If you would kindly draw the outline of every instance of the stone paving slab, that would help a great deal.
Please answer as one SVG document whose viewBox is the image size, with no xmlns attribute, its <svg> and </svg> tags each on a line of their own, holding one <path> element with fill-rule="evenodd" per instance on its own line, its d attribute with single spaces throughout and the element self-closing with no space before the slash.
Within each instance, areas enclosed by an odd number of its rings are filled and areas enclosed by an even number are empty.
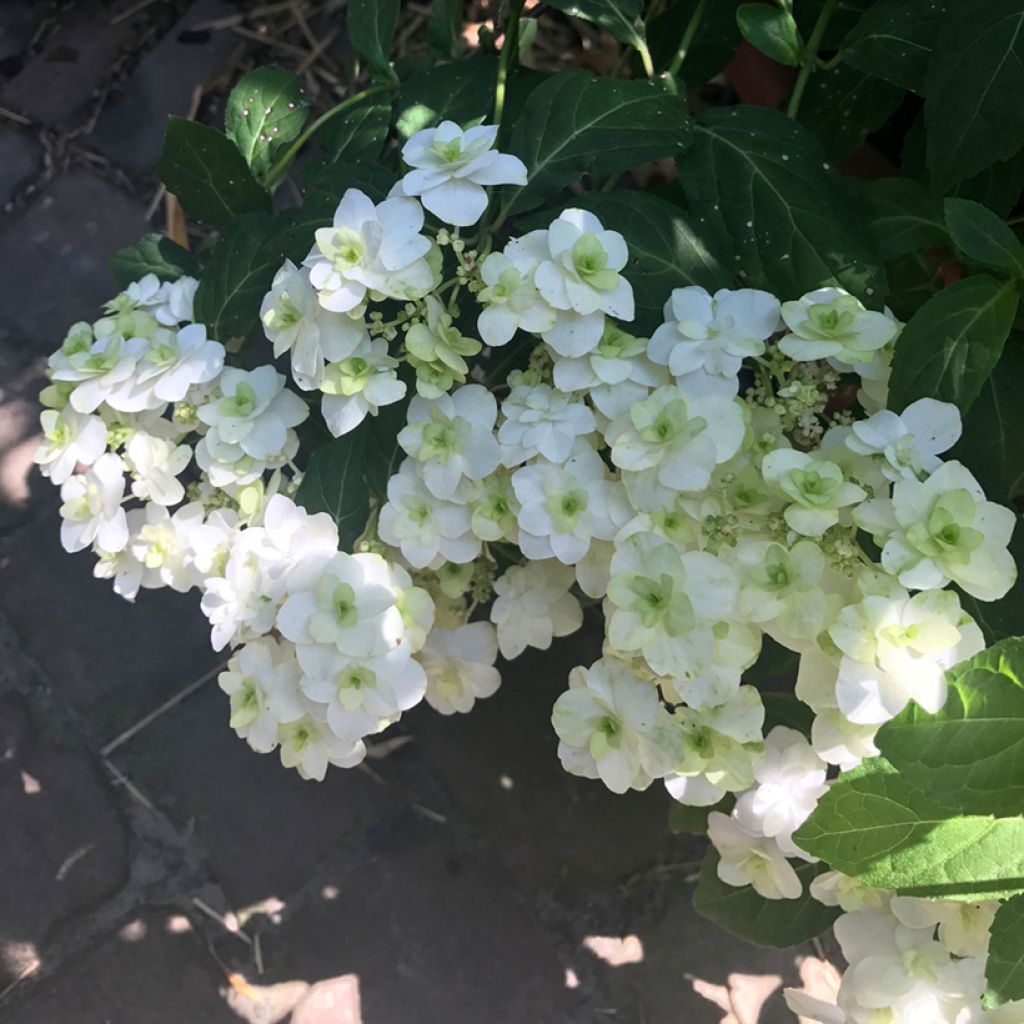
<svg viewBox="0 0 1024 1024">
<path fill-rule="evenodd" d="M 117 291 L 106 264 L 111 254 L 137 240 L 148 228 L 142 204 L 85 169 L 74 169 L 57 178 L 38 195 L 30 207 L 6 225 L 0 235 L 0 262 L 4 275 L 4 302 L 0 320 L 0 343 L 45 356 L 58 347 L 72 321 L 99 317 L 101 305 Z"/>
<path fill-rule="evenodd" d="M 92 909 L 117 892 L 127 879 L 128 833 L 112 793 L 95 760 L 83 751 L 59 747 L 48 739 L 40 716 L 31 712 L 26 698 L 12 691 L 0 696 L 0 822 L 4 823 L 0 854 L 0 932 L 4 947 L 0 960 L 0 982 L 18 977 L 37 956 L 44 956 L 48 937 L 56 924 Z"/>
<path fill-rule="evenodd" d="M 23 128 L 14 128 L 7 125 L 0 125 L 0 208 L 4 208 L 11 200 L 18 186 L 37 172 L 42 159 L 42 147 L 29 131 Z"/>
<path fill-rule="evenodd" d="M 5 1024 L 239 1024 L 239 1019 L 229 1008 L 219 992 L 226 980 L 194 934 L 173 931 L 180 918 L 153 909 L 87 948 L 71 959 L 57 975 L 47 978 L 2 1013 Z"/>
<path fill-rule="evenodd" d="M 43 668 L 58 695 L 87 719 L 92 738 L 98 745 L 105 743 L 218 663 L 209 645 L 208 626 L 199 609 L 195 594 L 178 594 L 166 589 L 141 592 L 134 606 L 114 594 L 110 582 L 92 577 L 94 558 L 88 552 L 70 556 L 60 547 L 56 492 L 47 481 L 38 484 L 50 492 L 37 516 L 0 555 L 0 610 L 8 618 L 22 642 Z"/>
</svg>

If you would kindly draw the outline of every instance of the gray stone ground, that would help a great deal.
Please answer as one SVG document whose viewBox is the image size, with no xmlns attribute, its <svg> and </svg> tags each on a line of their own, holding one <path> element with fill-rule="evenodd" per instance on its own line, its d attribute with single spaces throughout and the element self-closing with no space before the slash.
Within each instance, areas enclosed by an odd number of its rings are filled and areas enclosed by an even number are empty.
<svg viewBox="0 0 1024 1024">
<path fill-rule="evenodd" d="M 596 655 L 595 628 L 507 667 L 503 689 L 468 716 L 447 720 L 427 710 L 409 715 L 360 770 L 331 772 L 325 784 L 305 783 L 270 758 L 255 755 L 232 735 L 195 596 L 146 592 L 132 608 L 92 578 L 89 556 L 68 557 L 59 548 L 56 492 L 30 470 L 41 367 L 71 321 L 89 316 L 112 291 L 106 258 L 146 229 L 164 114 L 186 112 L 195 84 L 220 71 L 238 38 L 188 30 L 231 7 L 216 0 L 162 2 L 112 24 L 118 14 L 147 5 L 0 0 L 0 593 L 0 1013 L 7 1024 L 270 1024 L 292 1015 L 293 1024 L 355 1024 L 385 1024 L 551 1024 L 613 1021 L 634 1024 L 774 1023 L 789 1020 L 773 978 L 794 982 L 799 951 L 748 947 L 694 915 L 688 901 L 701 843 L 666 831 L 667 798 L 659 791 L 619 798 L 560 771 L 547 715 L 571 665 Z M 731 989 L 734 1017 L 695 991 L 695 983 L 728 1008 Z"/>
</svg>

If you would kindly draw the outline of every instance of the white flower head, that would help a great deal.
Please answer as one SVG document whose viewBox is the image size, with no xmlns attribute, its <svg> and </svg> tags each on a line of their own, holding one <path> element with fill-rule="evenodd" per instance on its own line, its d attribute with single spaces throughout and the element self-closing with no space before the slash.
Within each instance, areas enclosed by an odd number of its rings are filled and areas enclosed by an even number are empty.
<svg viewBox="0 0 1024 1024">
<path fill-rule="evenodd" d="M 468 713 L 477 700 L 489 697 L 497 691 L 501 682 L 500 673 L 494 666 L 498 651 L 495 627 L 490 622 L 471 622 L 452 629 L 435 628 L 431 631 L 423 648 L 418 657 L 427 674 L 426 700 L 429 705 L 441 714 Z"/>
<path fill-rule="evenodd" d="M 126 462 L 133 478 L 132 493 L 138 498 L 151 501 L 164 506 L 174 506 L 184 499 L 184 487 L 178 479 L 192 459 L 192 449 L 186 444 L 176 446 L 167 440 L 138 431 L 129 438 L 125 451 Z"/>
<path fill-rule="evenodd" d="M 557 314 L 540 296 L 533 280 L 538 260 L 522 253 L 516 262 L 506 252 L 489 254 L 480 265 L 480 275 L 485 287 L 477 293 L 477 301 L 484 306 L 477 320 L 477 326 L 481 339 L 490 347 L 499 347 L 508 343 L 519 329 L 535 334 L 541 334 L 554 326 Z M 510 250 L 515 255 L 515 247 Z"/>
<path fill-rule="evenodd" d="M 61 410 L 44 409 L 40 416 L 44 437 L 34 458 L 42 474 L 50 478 L 55 485 L 61 485 L 72 475 L 77 465 L 92 466 L 106 449 L 107 428 L 101 417 L 79 413 L 70 405 Z"/>
<path fill-rule="evenodd" d="M 412 168 L 399 182 L 400 194 L 419 197 L 424 207 L 444 222 L 458 227 L 476 224 L 488 206 L 485 186 L 526 185 L 527 169 L 519 158 L 492 150 L 499 130 L 496 125 L 480 125 L 463 130 L 454 122 L 445 120 L 435 128 L 424 129 L 412 135 L 402 148 L 404 162 Z"/>
<path fill-rule="evenodd" d="M 737 820 L 719 812 L 711 812 L 708 817 L 708 836 L 720 856 L 717 868 L 718 877 L 726 884 L 739 887 L 751 885 L 758 894 L 767 899 L 796 899 L 801 895 L 803 888 L 799 878 L 774 839 L 760 835 L 746 828 Z"/>
<path fill-rule="evenodd" d="M 304 780 L 322 781 L 329 765 L 347 768 L 353 767 L 365 759 L 366 749 L 361 739 L 335 736 L 326 721 L 308 712 L 301 718 L 292 722 L 279 724 L 278 731 L 281 764 L 287 768 L 295 768 Z"/>
<path fill-rule="evenodd" d="M 79 334 L 69 338 L 61 349 L 50 358 L 50 375 L 53 380 L 76 384 L 69 397 L 72 408 L 83 414 L 93 413 L 102 403 L 107 403 L 133 381 L 138 362 L 149 349 L 149 342 L 142 338 L 126 339 L 118 334 L 111 334 L 93 341 Z"/>
<path fill-rule="evenodd" d="M 578 438 L 587 436 L 596 430 L 596 421 L 593 413 L 585 404 L 561 393 L 548 385 L 515 383 L 500 409 L 504 418 L 497 435 L 502 451 L 502 461 L 507 466 L 515 466 L 539 455 L 553 463 L 563 463 L 568 459 Z"/>
<path fill-rule="evenodd" d="M 636 674 L 627 663 L 615 658 L 602 658 L 587 669 L 577 666 L 570 674 L 570 688 L 556 700 L 552 714 L 552 724 L 561 741 L 559 752 L 567 771 L 592 776 L 591 771 L 574 771 L 588 756 L 597 775 L 613 792 L 622 793 L 630 789 L 645 789 L 655 777 L 662 777 L 674 768 L 682 756 L 682 735 L 668 711 L 661 705 L 656 686 Z"/>
<path fill-rule="evenodd" d="M 398 299 L 414 299 L 423 296 L 437 283 L 427 258 L 432 243 L 420 232 L 423 226 L 423 211 L 417 200 L 400 197 L 388 198 L 377 206 L 359 189 L 347 189 L 334 214 L 332 226 L 316 230 L 316 243 L 304 262 L 310 271 L 310 281 L 318 293 L 320 304 L 327 310 L 343 313 L 356 309 L 366 301 L 368 291 Z"/>
<path fill-rule="evenodd" d="M 569 592 L 575 578 L 572 569 L 554 560 L 544 560 L 511 567 L 494 582 L 495 599 L 491 609 L 491 620 L 497 627 L 498 643 L 502 656 L 507 659 L 515 658 L 529 646 L 544 650 L 549 648 L 554 638 L 568 635 L 576 631 L 582 623 L 582 610 L 578 600 Z"/>
<path fill-rule="evenodd" d="M 765 341 L 779 328 L 780 302 L 769 293 L 754 289 L 718 290 L 713 296 L 697 285 L 674 289 L 664 308 L 665 322 L 652 333 L 648 353 L 654 362 L 667 366 L 680 386 L 693 395 L 712 394 L 732 396 L 739 390 L 737 376 L 744 358 L 759 356 L 765 351 Z"/>
<path fill-rule="evenodd" d="M 829 359 L 846 366 L 872 362 L 878 352 L 894 339 L 899 330 L 899 324 L 884 313 L 867 310 L 859 300 L 838 288 L 827 287 L 808 293 L 798 300 L 782 303 L 781 314 L 789 331 L 779 342 L 779 349 L 795 360 Z"/>
<path fill-rule="evenodd" d="M 100 549 L 107 552 L 117 552 L 124 549 L 128 541 L 128 531 L 125 512 L 121 505 L 125 487 L 124 466 L 120 457 L 109 452 L 99 457 L 84 473 L 70 476 L 61 487 L 61 542 L 66 551 L 73 553 L 82 550 L 95 542 Z"/>
<path fill-rule="evenodd" d="M 770 490 L 788 503 L 784 511 L 785 522 L 794 532 L 809 537 L 819 537 L 829 528 L 839 522 L 841 510 L 864 500 L 868 496 L 863 488 L 845 479 L 842 469 L 834 463 L 794 449 L 778 449 L 767 454 L 762 463 L 762 475 Z"/>
<path fill-rule="evenodd" d="M 321 412 L 330 432 L 337 437 L 352 431 L 369 415 L 377 416 L 380 408 L 401 400 L 406 394 L 406 384 L 397 377 L 398 360 L 388 355 L 388 344 L 382 339 L 366 340 L 349 358 L 325 366 L 317 385 L 323 394 Z"/>
</svg>

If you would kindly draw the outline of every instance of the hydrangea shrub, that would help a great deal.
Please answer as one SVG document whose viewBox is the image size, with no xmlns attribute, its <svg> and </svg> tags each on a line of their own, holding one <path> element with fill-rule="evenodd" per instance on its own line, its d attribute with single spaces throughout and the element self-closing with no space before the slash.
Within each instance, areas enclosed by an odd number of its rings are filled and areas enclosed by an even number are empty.
<svg viewBox="0 0 1024 1024">
<path fill-rule="evenodd" d="M 1006 216 L 1021 194 L 1019 118 L 1003 118 L 1024 77 L 1024 16 L 1017 2 L 878 0 L 841 11 L 835 0 L 790 4 L 573 2 L 570 13 L 604 27 L 625 46 L 622 77 L 532 73 L 516 62 L 537 27 L 513 1 L 501 46 L 455 57 L 457 8 L 441 2 L 430 36 L 442 59 L 427 70 L 388 63 L 398 3 L 350 4 L 349 31 L 375 82 L 312 122 L 300 81 L 279 68 L 262 68 L 239 81 L 228 102 L 225 131 L 171 118 L 159 171 L 190 217 L 220 234 L 197 254 L 152 235 L 113 259 L 121 289 L 95 321 L 74 324 L 49 362 L 39 468 L 61 490 L 64 548 L 94 553 L 95 571 L 128 600 L 156 586 L 195 592 L 226 666 L 220 677 L 232 729 L 252 748 L 314 780 L 362 761 L 367 743 L 423 701 L 442 714 L 467 713 L 502 684 L 496 664 L 575 632 L 589 606 L 603 617 L 602 657 L 572 670 L 550 716 L 563 768 L 620 794 L 663 785 L 674 830 L 706 832 L 711 844 L 694 898 L 698 910 L 750 940 L 789 946 L 833 927 L 849 965 L 834 1004 L 789 991 L 791 1009 L 823 1024 L 1020 1024 L 1024 1013 L 1024 649 L 1012 500 L 1024 494 L 1024 359 L 1017 327 L 1024 249 Z M 689 115 L 679 72 L 711 65 L 740 34 L 776 62 L 799 67 L 785 113 L 741 104 Z M 921 180 L 908 173 L 856 185 L 833 168 L 908 96 L 923 96 Z M 675 162 L 679 180 L 647 192 L 614 187 L 623 173 L 654 160 Z M 273 211 L 271 198 L 309 143 L 300 203 Z"/>
</svg>

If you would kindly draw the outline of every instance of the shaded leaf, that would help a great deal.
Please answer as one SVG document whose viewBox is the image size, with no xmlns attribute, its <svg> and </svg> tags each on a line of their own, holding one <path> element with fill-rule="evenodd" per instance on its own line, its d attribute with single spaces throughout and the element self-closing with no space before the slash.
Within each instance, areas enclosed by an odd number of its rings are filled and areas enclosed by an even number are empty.
<svg viewBox="0 0 1024 1024">
<path fill-rule="evenodd" d="M 509 140 L 509 149 L 526 163 L 529 176 L 528 185 L 504 188 L 503 205 L 514 212 L 530 209 L 584 174 L 616 174 L 651 160 L 677 155 L 689 137 L 689 124 L 685 102 L 647 82 L 599 79 L 580 71 L 565 71 L 549 78 L 531 92 Z"/>
<path fill-rule="evenodd" d="M 856 202 L 866 218 L 869 232 L 883 258 L 888 261 L 909 253 L 948 241 L 942 203 L 925 185 L 907 178 L 893 177 L 862 183 L 857 190 Z"/>
<path fill-rule="evenodd" d="M 792 693 L 768 691 L 761 691 L 761 697 L 765 710 L 764 731 L 766 735 L 775 726 L 784 726 L 795 730 L 810 738 L 814 717 L 812 709 Z"/>
<path fill-rule="evenodd" d="M 825 906 L 812 898 L 808 890 L 810 882 L 828 868 L 821 864 L 794 863 L 794 868 L 804 887 L 803 895 L 795 900 L 771 900 L 761 897 L 750 886 L 734 887 L 721 881 L 717 874 L 718 854 L 712 847 L 705 856 L 693 898 L 694 910 L 742 939 L 762 945 L 786 947 L 807 941 L 827 930 L 839 915 L 839 909 Z"/>
<path fill-rule="evenodd" d="M 392 111 L 391 104 L 371 103 L 354 108 L 342 117 L 337 117 L 326 123 L 316 134 L 316 140 L 325 153 L 328 164 L 352 161 L 374 161 L 380 156 L 388 133 Z"/>
<path fill-rule="evenodd" d="M 1004 903 L 998 910 L 992 926 L 985 973 L 988 984 L 984 1005 L 989 1008 L 999 1006 L 1008 1001 L 1024 999 L 1024 896 L 1019 896 Z"/>
<path fill-rule="evenodd" d="M 780 113 L 762 108 L 742 106 L 705 112 L 694 122 L 695 142 L 678 160 L 681 180 L 694 213 L 732 241 L 735 266 L 743 269 L 743 285 L 766 289 L 787 299 L 828 284 L 841 286 L 876 308 L 886 292 L 884 271 L 864 230 L 833 183 L 830 167 L 817 141 L 801 126 Z"/>
<path fill-rule="evenodd" d="M 716 0 L 707 5 L 688 50 L 683 68 L 687 80 L 695 84 L 706 82 L 725 69 L 730 62 L 741 39 L 736 19 L 738 0 Z M 666 67 L 673 57 L 685 30 L 696 10 L 697 0 L 675 0 L 649 23 L 647 32 L 649 44 L 656 67 Z"/>
<path fill-rule="evenodd" d="M 723 799 L 713 806 L 700 807 L 683 804 L 673 800 L 670 805 L 668 813 L 668 829 L 673 834 L 706 835 L 708 816 L 712 811 L 729 814 L 735 804 L 735 796 L 728 793 Z"/>
<path fill-rule="evenodd" d="M 269 173 L 280 154 L 301 132 L 308 114 L 309 100 L 297 76 L 277 66 L 265 66 L 248 73 L 239 80 L 229 96 L 225 114 L 226 133 L 242 154 L 257 180 L 266 184 Z"/>
<path fill-rule="evenodd" d="M 642 15 L 643 0 L 547 0 L 548 5 L 571 15 L 598 25 L 608 30 L 618 41 L 635 47 L 644 41 L 644 31 Z"/>
<path fill-rule="evenodd" d="M 367 454 L 368 426 L 365 420 L 356 430 L 335 439 L 313 451 L 295 497 L 296 502 L 310 513 L 327 512 L 338 525 L 340 546 L 349 551 L 364 529 L 369 515 L 369 496 L 364 476 Z"/>
<path fill-rule="evenodd" d="M 163 147 L 158 164 L 158 173 L 168 190 L 176 196 L 187 214 L 195 219 L 219 228 L 227 227 L 234 218 L 251 213 L 270 212 L 270 197 L 252 175 L 239 149 L 224 135 L 210 127 L 178 117 L 169 117 Z"/>
<path fill-rule="evenodd" d="M 744 39 L 772 60 L 787 66 L 798 66 L 803 59 L 804 43 L 792 14 L 779 8 L 761 3 L 745 3 L 740 5 L 736 12 L 737 24 Z"/>
<path fill-rule="evenodd" d="M 943 192 L 958 181 L 978 173 L 996 161 L 1010 158 L 1024 146 L 1024 120 L 1019 115 L 1019 97 L 1024 91 L 1024 9 L 1018 0 L 988 0 L 984 3 L 962 2 L 951 5 L 936 40 L 925 87 L 925 113 L 928 132 L 928 164 L 935 186 Z"/>
<path fill-rule="evenodd" d="M 401 136 L 407 138 L 419 130 L 432 126 L 445 119 L 451 120 L 463 126 L 470 122 L 488 118 L 493 109 L 498 60 L 493 54 L 482 54 L 464 60 L 443 64 L 411 76 L 402 83 L 395 109 L 397 118 L 396 127 Z"/>
<path fill-rule="evenodd" d="M 967 261 L 1018 276 L 1024 275 L 1024 248 L 1012 230 L 995 214 L 979 203 L 963 198 L 948 198 L 944 204 L 945 219 L 951 238 Z"/>
<path fill-rule="evenodd" d="M 389 54 L 398 19 L 400 5 L 399 0 L 348 0 L 346 23 L 349 37 L 353 47 L 366 59 L 374 78 L 389 81 L 395 77 L 390 65 Z"/>
<path fill-rule="evenodd" d="M 122 288 L 150 273 L 154 274 L 162 281 L 173 281 L 183 276 L 199 276 L 199 265 L 191 253 L 165 236 L 154 233 L 143 235 L 135 244 L 119 251 L 110 258 L 110 270 L 118 286 Z"/>
<path fill-rule="evenodd" d="M 407 392 L 405 399 L 379 408 L 378 415 L 367 418 L 367 450 L 364 474 L 366 483 L 370 491 L 384 501 L 387 496 L 387 484 L 390 477 L 396 473 L 405 453 L 398 444 L 397 435 L 406 426 L 408 405 L 414 386 L 414 382 L 406 378 Z"/>
<path fill-rule="evenodd" d="M 931 397 L 956 404 L 964 414 L 969 410 L 999 358 L 1016 314 L 1018 297 L 1011 283 L 980 274 L 956 282 L 927 300 L 904 327 L 896 342 L 888 404 L 895 409 L 902 409 L 918 398 Z"/>
</svg>

